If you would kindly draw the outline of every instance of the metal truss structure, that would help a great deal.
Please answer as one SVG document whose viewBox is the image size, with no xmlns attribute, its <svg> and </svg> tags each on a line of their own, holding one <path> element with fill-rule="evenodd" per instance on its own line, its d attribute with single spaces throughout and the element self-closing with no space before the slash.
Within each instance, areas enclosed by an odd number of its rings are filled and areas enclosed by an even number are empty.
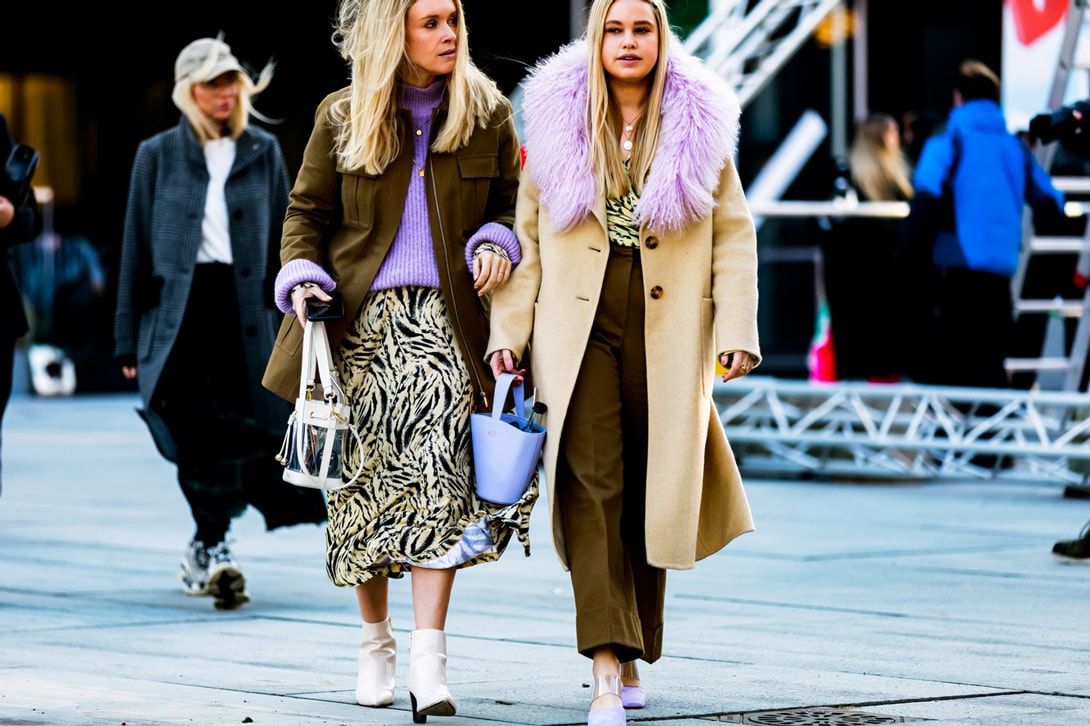
<svg viewBox="0 0 1090 726">
<path fill-rule="evenodd" d="M 1007 361 L 1009 370 L 1061 370 L 1067 373 L 1064 391 L 1028 391 L 924 386 L 912 384 L 813 383 L 755 376 L 716 385 L 713 394 L 725 430 L 744 470 L 768 470 L 783 474 L 894 479 L 997 478 L 1052 480 L 1075 485 L 1087 483 L 1090 472 L 1090 395 L 1077 389 L 1090 340 L 1090 296 L 1082 301 L 1021 301 L 1018 289 L 1013 291 L 1021 312 L 1053 312 L 1071 317 L 1087 316 L 1073 349 L 1065 359 L 1044 358 Z M 720 0 L 706 19 L 686 38 L 685 47 L 733 86 L 744 109 L 829 15 L 834 19 L 834 36 L 838 30 L 834 12 L 845 0 Z M 1060 69 L 1053 85 L 1053 97 L 1066 85 L 1068 66 L 1088 0 L 1072 0 Z M 1085 253 L 1089 238 L 1074 240 L 1041 241 L 1039 252 L 1066 252 L 1074 244 Z M 906 209 L 861 208 L 838 212 L 855 216 L 904 216 Z M 785 212 L 803 217 L 839 211 L 808 206 Z M 754 213 L 784 212 L 779 207 Z"/>
<path fill-rule="evenodd" d="M 703 59 L 707 65 L 733 85 L 744 109 L 807 39 L 822 20 L 845 0 L 759 0 L 755 3 L 750 0 L 728 0 L 722 3 L 686 38 L 685 47 L 693 54 Z"/>
<path fill-rule="evenodd" d="M 1090 394 L 928 386 L 915 384 L 817 383 L 754 376 L 717 384 L 712 392 L 723 426 L 744 471 L 763 471 L 786 475 L 904 479 L 930 479 L 948 477 L 989 479 L 1002 478 L 1058 481 L 1067 484 L 1086 484 L 1090 475 Z"/>
</svg>

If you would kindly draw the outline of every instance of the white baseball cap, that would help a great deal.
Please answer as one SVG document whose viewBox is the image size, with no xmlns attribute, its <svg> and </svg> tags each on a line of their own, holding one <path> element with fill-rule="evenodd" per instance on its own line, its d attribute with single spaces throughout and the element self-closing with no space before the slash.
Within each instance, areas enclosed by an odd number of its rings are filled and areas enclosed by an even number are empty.
<svg viewBox="0 0 1090 726">
<path fill-rule="evenodd" d="M 218 38 L 201 38 L 190 43 L 179 53 L 175 65 L 175 83 L 188 76 L 195 82 L 209 81 L 226 72 L 243 70 L 239 62 L 231 52 L 230 47 Z"/>
</svg>

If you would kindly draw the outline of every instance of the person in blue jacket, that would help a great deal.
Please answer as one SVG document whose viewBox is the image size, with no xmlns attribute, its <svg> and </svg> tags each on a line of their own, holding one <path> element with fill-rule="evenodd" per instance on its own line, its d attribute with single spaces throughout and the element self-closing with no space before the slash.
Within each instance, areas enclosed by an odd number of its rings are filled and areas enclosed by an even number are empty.
<svg viewBox="0 0 1090 726">
<path fill-rule="evenodd" d="M 1010 384 L 1005 367 L 1014 327 L 1011 281 L 1021 255 L 1024 207 L 1029 204 L 1037 221 L 1046 215 L 1063 215 L 1064 197 L 1021 139 L 1009 132 L 999 104 L 1000 88 L 997 75 L 980 61 L 966 60 L 959 66 L 954 83 L 954 105 L 944 130 L 926 141 L 913 175 L 914 199 L 904 226 L 903 250 L 908 260 L 917 262 L 918 295 L 933 291 L 924 303 L 920 327 L 910 332 L 910 346 L 919 353 L 910 370 L 915 381 L 939 385 L 1007 388 Z"/>
</svg>

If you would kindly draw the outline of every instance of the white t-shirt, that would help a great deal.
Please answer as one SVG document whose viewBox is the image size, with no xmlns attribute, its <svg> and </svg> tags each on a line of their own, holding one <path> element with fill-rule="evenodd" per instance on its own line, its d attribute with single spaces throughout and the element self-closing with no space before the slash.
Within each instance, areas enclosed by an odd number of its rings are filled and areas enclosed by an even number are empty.
<svg viewBox="0 0 1090 726">
<path fill-rule="evenodd" d="M 216 262 L 231 264 L 233 260 L 230 239 L 228 212 L 225 194 L 225 182 L 235 159 L 236 149 L 235 141 L 229 137 L 207 141 L 203 147 L 210 178 L 202 227 L 202 239 L 197 258 L 197 263 Z"/>
</svg>

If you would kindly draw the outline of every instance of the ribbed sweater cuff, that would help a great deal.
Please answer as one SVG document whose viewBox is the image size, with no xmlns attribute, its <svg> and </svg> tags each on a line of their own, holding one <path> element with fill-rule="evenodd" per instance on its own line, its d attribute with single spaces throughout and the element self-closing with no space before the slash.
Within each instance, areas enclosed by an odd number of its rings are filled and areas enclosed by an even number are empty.
<svg viewBox="0 0 1090 726">
<path fill-rule="evenodd" d="M 514 267 L 518 265 L 521 260 L 521 248 L 516 234 L 509 228 L 499 223 L 491 222 L 482 226 L 468 241 L 466 247 L 466 260 L 468 269 L 472 272 L 472 265 L 473 253 L 479 245 L 485 242 L 491 242 L 503 248 L 508 254 Z"/>
<path fill-rule="evenodd" d="M 322 267 L 311 261 L 303 259 L 296 259 L 285 264 L 278 273 L 274 284 L 275 292 L 275 300 L 278 308 L 281 312 L 288 313 L 293 312 L 291 300 L 291 290 L 295 285 L 305 282 L 313 282 L 317 284 L 327 293 L 332 292 L 336 287 L 335 281 Z"/>
</svg>

